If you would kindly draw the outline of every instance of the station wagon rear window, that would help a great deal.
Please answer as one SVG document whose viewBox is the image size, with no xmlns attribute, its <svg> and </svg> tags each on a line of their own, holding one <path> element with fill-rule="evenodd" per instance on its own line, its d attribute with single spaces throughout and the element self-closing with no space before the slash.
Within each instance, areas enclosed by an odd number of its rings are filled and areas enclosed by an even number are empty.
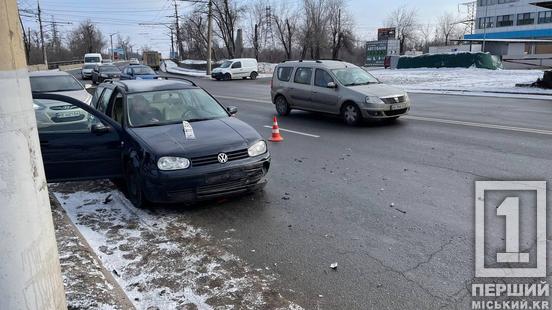
<svg viewBox="0 0 552 310">
<path fill-rule="evenodd" d="M 277 71 L 277 74 L 278 80 L 287 82 L 288 81 L 290 80 L 291 74 L 293 70 L 293 68 L 291 67 L 279 67 Z"/>
</svg>

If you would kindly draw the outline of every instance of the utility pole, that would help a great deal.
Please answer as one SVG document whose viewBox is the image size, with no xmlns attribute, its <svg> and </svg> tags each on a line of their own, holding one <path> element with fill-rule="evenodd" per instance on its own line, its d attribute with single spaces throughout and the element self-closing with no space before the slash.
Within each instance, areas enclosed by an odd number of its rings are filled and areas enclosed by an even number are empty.
<svg viewBox="0 0 552 310">
<path fill-rule="evenodd" d="M 110 38 L 111 54 L 110 53 L 111 59 L 112 63 L 114 61 L 114 57 L 113 42 L 113 35 L 117 34 L 119 33 L 111 33 L 113 34 L 109 34 Z"/>
<path fill-rule="evenodd" d="M 43 61 L 46 66 L 47 69 L 48 67 L 48 63 L 46 50 L 44 42 L 44 37 L 42 20 L 41 15 L 41 10 L 39 0 L 37 0 L 38 12 L 38 16 L 40 32 L 40 36 L 42 49 Z"/>
<path fill-rule="evenodd" d="M 179 22 L 178 8 L 177 1 L 175 0 L 174 2 L 175 14 L 176 24 L 175 22 L 176 28 L 176 41 L 178 52 L 178 59 L 181 60 L 182 60 L 183 49 L 182 48 L 180 33 Z"/>
<path fill-rule="evenodd" d="M 212 19 L 212 4 L 213 6 L 212 0 L 209 0 L 208 5 L 208 28 L 207 41 L 208 39 L 207 46 L 207 70 L 206 74 L 210 76 L 212 71 Z"/>
<path fill-rule="evenodd" d="M 2 200 L 0 207 L 0 271 L 0 309 L 46 309 L 50 310 L 67 309 L 53 222 L 38 135 L 22 38 L 18 23 L 17 0 L 0 0 L 0 67 L 0 137 L 0 196 Z"/>
<path fill-rule="evenodd" d="M 170 28 L 170 35 L 171 39 L 170 37 L 171 43 L 171 54 L 169 58 L 172 58 L 174 55 L 174 50 L 175 52 L 174 45 L 174 35 L 173 31 L 174 32 L 172 28 Z"/>
</svg>

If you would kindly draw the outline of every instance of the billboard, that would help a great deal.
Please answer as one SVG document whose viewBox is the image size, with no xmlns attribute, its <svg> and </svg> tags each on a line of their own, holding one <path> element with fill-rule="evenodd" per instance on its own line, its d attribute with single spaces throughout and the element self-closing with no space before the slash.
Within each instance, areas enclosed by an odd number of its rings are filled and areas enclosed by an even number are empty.
<svg viewBox="0 0 552 310">
<path fill-rule="evenodd" d="M 379 28 L 378 31 L 378 41 L 395 40 L 396 38 L 396 28 Z"/>
<path fill-rule="evenodd" d="M 388 46 L 387 41 L 373 41 L 369 42 L 366 42 L 366 66 L 383 66 L 385 58 L 387 55 Z"/>
</svg>

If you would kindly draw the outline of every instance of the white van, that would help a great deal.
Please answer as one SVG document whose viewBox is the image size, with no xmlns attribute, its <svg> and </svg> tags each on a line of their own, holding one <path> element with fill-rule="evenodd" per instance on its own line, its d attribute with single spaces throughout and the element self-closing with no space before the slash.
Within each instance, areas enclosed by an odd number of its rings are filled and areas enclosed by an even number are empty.
<svg viewBox="0 0 552 310">
<path fill-rule="evenodd" d="M 84 55 L 84 63 L 87 64 L 94 64 L 101 65 L 102 61 L 102 57 L 100 53 L 88 53 Z"/>
<path fill-rule="evenodd" d="M 215 78 L 217 80 L 227 80 L 243 78 L 242 79 L 250 78 L 254 81 L 258 76 L 258 64 L 256 59 L 252 58 L 242 58 L 240 59 L 234 59 L 225 61 L 220 67 L 216 68 L 212 71 L 212 78 Z"/>
</svg>

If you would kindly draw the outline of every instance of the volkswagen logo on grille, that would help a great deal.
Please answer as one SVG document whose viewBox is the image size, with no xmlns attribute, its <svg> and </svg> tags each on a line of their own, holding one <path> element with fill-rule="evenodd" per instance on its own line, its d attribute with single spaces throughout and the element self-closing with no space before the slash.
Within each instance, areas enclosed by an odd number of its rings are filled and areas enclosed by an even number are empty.
<svg viewBox="0 0 552 310">
<path fill-rule="evenodd" d="M 395 97 L 394 100 L 397 104 L 398 103 L 400 102 L 400 98 L 399 97 Z"/>
<path fill-rule="evenodd" d="M 219 153 L 217 157 L 217 158 L 219 162 L 219 163 L 223 164 L 227 162 L 228 161 L 228 157 L 227 154 L 223 153 Z"/>
</svg>

